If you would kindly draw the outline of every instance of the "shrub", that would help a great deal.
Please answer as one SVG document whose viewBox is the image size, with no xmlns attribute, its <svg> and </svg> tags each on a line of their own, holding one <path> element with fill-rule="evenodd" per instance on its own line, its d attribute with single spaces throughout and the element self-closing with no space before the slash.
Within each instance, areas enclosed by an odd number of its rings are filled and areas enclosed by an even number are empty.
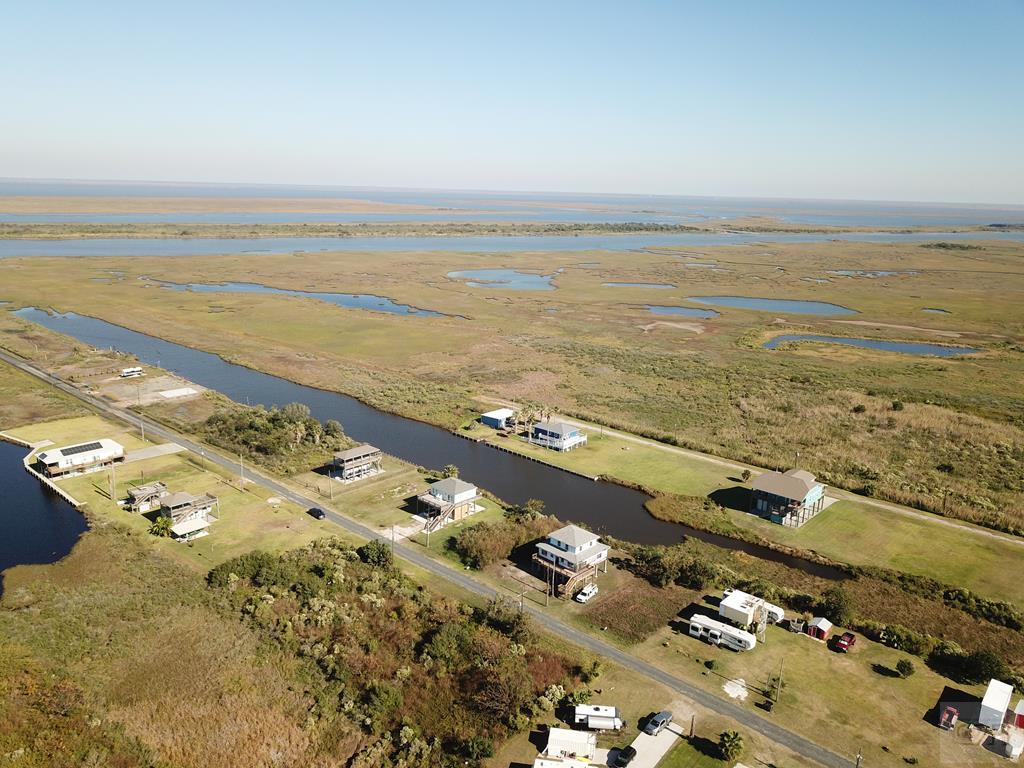
<svg viewBox="0 0 1024 768">
<path fill-rule="evenodd" d="M 856 414 L 862 414 L 867 410 L 865 405 L 861 404 L 857 404 L 852 408 L 852 412 Z"/>
<path fill-rule="evenodd" d="M 907 678 L 914 674 L 915 670 L 915 666 L 911 660 L 906 658 L 900 658 L 896 665 L 896 670 L 903 679 Z"/>
<path fill-rule="evenodd" d="M 823 592 L 817 604 L 817 610 L 827 619 L 840 626 L 847 626 L 853 621 L 854 611 L 852 599 L 843 587 L 836 585 L 829 588 Z"/>
<path fill-rule="evenodd" d="M 891 406 L 893 411 L 900 411 L 904 410 L 904 403 L 899 400 L 893 400 Z"/>
<path fill-rule="evenodd" d="M 393 554 L 389 545 L 380 539 L 375 539 L 362 546 L 357 549 L 360 559 L 364 562 L 376 568 L 388 569 L 393 566 Z"/>
<path fill-rule="evenodd" d="M 752 475 L 751 471 L 748 469 L 744 469 L 741 474 L 741 480 L 745 483 L 749 481 Z"/>
</svg>

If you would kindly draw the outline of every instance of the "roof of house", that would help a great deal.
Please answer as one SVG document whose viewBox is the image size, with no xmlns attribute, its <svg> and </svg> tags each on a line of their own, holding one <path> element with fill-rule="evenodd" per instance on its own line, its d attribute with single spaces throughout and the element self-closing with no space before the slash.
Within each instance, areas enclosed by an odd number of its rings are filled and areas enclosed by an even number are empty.
<svg viewBox="0 0 1024 768">
<path fill-rule="evenodd" d="M 987 688 L 982 701 L 982 707 L 1004 712 L 1008 709 L 1013 693 L 1013 687 L 1006 683 L 996 679 L 992 679 Z"/>
<path fill-rule="evenodd" d="M 141 498 L 165 492 L 168 487 L 162 482 L 156 482 L 150 484 L 133 487 L 128 489 L 128 495 L 132 498 Z"/>
<path fill-rule="evenodd" d="M 577 547 L 582 546 L 599 538 L 598 535 L 573 524 L 569 524 L 548 534 L 548 537 L 564 543 L 573 547 Z"/>
<path fill-rule="evenodd" d="M 574 755 L 591 758 L 595 755 L 596 749 L 597 737 L 595 733 L 554 727 L 549 729 L 548 739 L 545 754 L 551 757 Z"/>
<path fill-rule="evenodd" d="M 476 492 L 477 489 L 475 485 L 454 477 L 450 477 L 434 483 L 430 487 L 431 492 L 436 491 L 442 494 L 453 496 L 469 491 Z"/>
<path fill-rule="evenodd" d="M 350 461 L 381 453 L 381 450 L 369 444 L 363 444 L 346 450 L 335 453 L 335 458 L 342 461 Z"/>
<path fill-rule="evenodd" d="M 123 446 L 112 440 L 103 438 L 98 440 L 53 449 L 39 453 L 37 458 L 44 463 L 50 463 L 65 458 L 84 453 L 99 451 L 109 451 L 123 454 Z"/>
<path fill-rule="evenodd" d="M 538 756 L 534 761 L 532 768 L 589 768 L 593 764 L 588 760 L 579 760 L 572 758 L 563 758 L 542 756 Z"/>
<path fill-rule="evenodd" d="M 188 504 L 193 503 L 198 499 L 192 494 L 184 491 L 180 491 L 169 495 L 163 499 L 163 505 L 166 507 L 176 507 Z"/>
<path fill-rule="evenodd" d="M 506 419 L 514 415 L 513 409 L 507 408 L 501 408 L 488 412 L 482 414 L 482 417 L 486 417 L 496 419 Z"/>
<path fill-rule="evenodd" d="M 608 551 L 609 546 L 597 543 L 587 549 L 577 552 L 572 552 L 561 549 L 550 544 L 546 541 L 542 541 L 535 544 L 538 549 L 546 552 L 555 557 L 560 558 L 576 566 L 580 561 L 591 558 L 595 552 Z"/>
<path fill-rule="evenodd" d="M 814 487 L 819 485 L 813 475 L 805 470 L 793 469 L 784 473 L 774 472 L 766 472 L 755 478 L 752 484 L 753 489 L 790 499 L 804 500 Z"/>
<path fill-rule="evenodd" d="M 574 431 L 578 431 L 578 427 L 559 421 L 542 421 L 534 424 L 534 428 L 541 428 L 550 434 L 556 434 L 561 436 Z"/>
</svg>

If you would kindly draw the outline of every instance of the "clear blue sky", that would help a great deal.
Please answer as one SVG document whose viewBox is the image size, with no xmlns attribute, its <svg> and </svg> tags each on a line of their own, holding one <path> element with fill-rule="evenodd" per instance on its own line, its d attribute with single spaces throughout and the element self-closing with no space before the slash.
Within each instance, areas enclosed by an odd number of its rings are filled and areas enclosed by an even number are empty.
<svg viewBox="0 0 1024 768">
<path fill-rule="evenodd" d="M 841 2 L 608 2 L 564 0 L 537 2 L 69 2 L 25 1 L 7 3 L 0 22 L 0 176 L 242 182 L 1024 203 L 1024 0 Z"/>
</svg>

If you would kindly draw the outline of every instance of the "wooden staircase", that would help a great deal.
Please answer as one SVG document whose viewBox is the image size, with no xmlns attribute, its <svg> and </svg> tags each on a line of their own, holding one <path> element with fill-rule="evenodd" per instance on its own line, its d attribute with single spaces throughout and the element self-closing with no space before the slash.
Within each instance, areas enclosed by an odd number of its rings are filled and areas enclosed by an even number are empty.
<svg viewBox="0 0 1024 768">
<path fill-rule="evenodd" d="M 444 506 L 436 515 L 429 518 L 424 525 L 423 533 L 432 533 L 444 523 L 449 517 L 453 517 L 456 507 L 455 503 Z"/>
</svg>

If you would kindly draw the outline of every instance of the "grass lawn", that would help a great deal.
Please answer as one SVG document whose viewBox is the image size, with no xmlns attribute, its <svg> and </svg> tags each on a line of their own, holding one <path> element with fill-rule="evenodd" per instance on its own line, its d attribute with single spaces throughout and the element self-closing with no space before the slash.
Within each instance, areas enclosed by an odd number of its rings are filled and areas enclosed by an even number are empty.
<svg viewBox="0 0 1024 768">
<path fill-rule="evenodd" d="M 954 528 L 931 520 L 905 516 L 866 503 L 841 499 L 798 530 L 775 525 L 738 510 L 728 509 L 728 522 L 758 534 L 765 539 L 816 552 L 840 562 L 887 567 L 969 589 L 989 598 L 1005 600 L 1024 607 L 1024 595 L 1012 569 L 1005 564 L 1024 557 L 1024 547 L 972 532 L 978 529 L 961 523 Z M 495 431 L 479 425 L 474 431 L 492 443 L 589 475 L 612 476 L 662 492 L 706 496 L 742 486 L 734 470 L 714 463 L 623 439 L 592 425 L 588 430 L 588 445 L 564 453 L 529 444 L 520 438 L 500 437 Z"/>
<path fill-rule="evenodd" d="M 699 750 L 686 740 L 681 740 L 659 764 L 658 768 L 722 768 L 728 764 L 715 757 L 710 756 Z"/>
</svg>

